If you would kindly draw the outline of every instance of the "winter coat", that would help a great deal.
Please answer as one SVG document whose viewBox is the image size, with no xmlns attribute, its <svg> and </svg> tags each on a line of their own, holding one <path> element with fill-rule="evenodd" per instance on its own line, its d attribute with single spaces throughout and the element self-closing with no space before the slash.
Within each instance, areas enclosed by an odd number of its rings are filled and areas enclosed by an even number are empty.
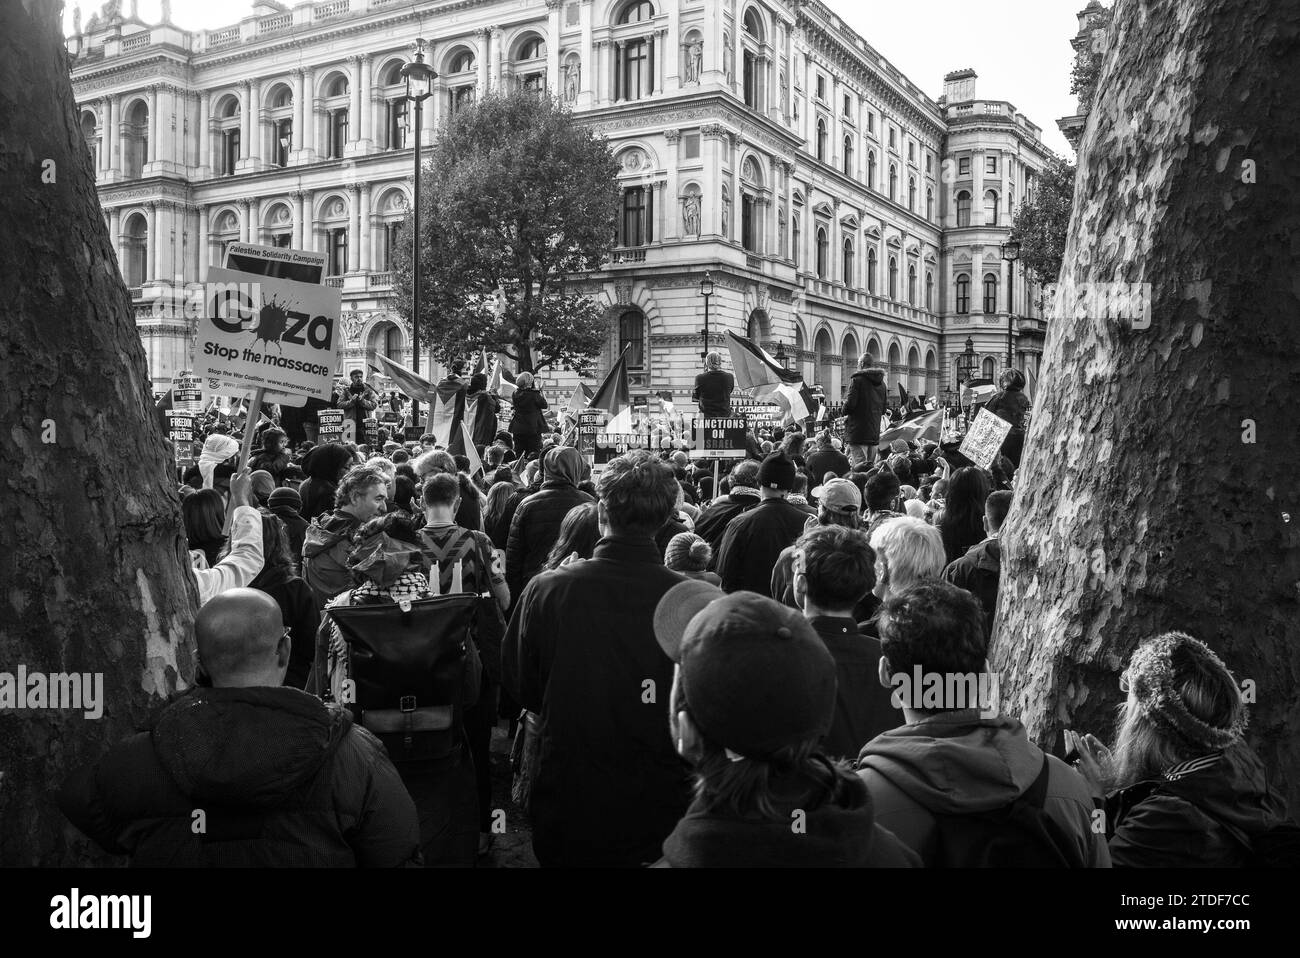
<svg viewBox="0 0 1300 958">
<path fill-rule="evenodd" d="M 984 407 L 988 411 L 998 416 L 1011 425 L 1013 429 L 1024 431 L 1025 423 L 1025 417 L 1030 409 L 1031 403 L 1027 396 L 1020 390 L 1002 390 L 993 395 Z"/>
<path fill-rule="evenodd" d="M 884 368 L 872 367 L 853 372 L 850 388 L 842 410 L 847 418 L 846 442 L 856 445 L 873 445 L 880 439 L 880 419 L 887 407 L 887 393 Z"/>
<path fill-rule="evenodd" d="M 1264 767 L 1249 746 L 1240 741 L 1226 749 L 1183 762 L 1167 770 L 1159 780 L 1141 782 L 1113 794 L 1106 803 L 1110 854 L 1115 867 L 1172 868 L 1209 867 L 1242 867 L 1247 864 L 1252 840 L 1287 820 L 1286 802 L 1270 784 Z"/>
<path fill-rule="evenodd" d="M 326 706 L 314 696 L 293 688 L 198 688 L 171 701 L 155 718 L 149 730 L 128 737 L 94 764 L 68 778 L 56 799 L 68 819 L 110 853 L 129 855 L 133 866 L 174 867 L 387 867 L 418 863 L 419 834 L 416 809 L 377 738 L 354 724 L 346 709 Z M 204 830 L 195 829 L 195 809 L 204 810 Z"/>
<path fill-rule="evenodd" d="M 323 608 L 331 598 L 353 587 L 353 577 L 347 565 L 347 558 L 353 546 L 352 538 L 361 523 L 349 513 L 340 511 L 313 521 L 307 529 L 303 549 L 302 577 L 311 588 L 319 608 Z"/>
<path fill-rule="evenodd" d="M 333 511 L 337 492 L 337 484 L 319 477 L 309 477 L 301 483 L 298 490 L 303 504 L 301 515 L 304 521 L 310 522 Z"/>
<path fill-rule="evenodd" d="M 664 858 L 654 867 L 682 868 L 687 867 L 920 867 L 920 859 L 898 839 L 875 822 L 869 796 L 861 782 L 850 782 L 836 795 L 815 805 L 797 798 L 782 803 L 773 819 L 741 819 L 705 811 L 696 800 L 663 845 Z M 797 808 L 804 810 L 805 831 L 795 832 L 791 827 L 792 815 Z M 774 790 L 797 794 L 794 788 L 784 788 L 777 782 Z"/>
<path fill-rule="evenodd" d="M 633 866 L 658 860 L 663 842 L 689 806 L 691 770 L 675 751 L 663 706 L 673 679 L 673 665 L 655 640 L 653 615 L 663 594 L 685 579 L 664 567 L 658 548 L 649 537 L 606 536 L 596 546 L 593 559 L 578 561 L 534 577 L 516 605 L 503 646 L 503 686 L 524 708 L 541 714 L 540 761 L 532 792 L 533 847 L 543 866 Z M 646 704 L 646 689 L 655 688 L 657 705 Z"/>
<path fill-rule="evenodd" d="M 594 501 L 592 497 L 579 489 L 566 478 L 546 480 L 539 491 L 525 498 L 517 508 L 511 522 L 506 551 L 506 578 L 512 596 L 519 596 L 531 578 L 541 570 L 551 549 L 558 540 L 563 519 L 573 507 Z"/>
<path fill-rule="evenodd" d="M 905 724 L 904 713 L 891 702 L 891 690 L 882 686 L 879 681 L 880 641 L 860 632 L 854 618 L 816 617 L 809 621 L 835 659 L 837 676 L 836 706 L 832 726 L 823 740 L 823 749 L 830 757 L 854 760 L 865 745 L 880 734 Z"/>
<path fill-rule="evenodd" d="M 290 631 L 291 642 L 290 663 L 284 680 L 286 685 L 296 688 L 304 688 L 314 660 L 316 639 L 320 616 L 312 590 L 302 578 L 294 576 L 263 582 L 260 576 L 249 586 L 264 592 L 275 600 L 280 607 L 284 624 Z"/>
<path fill-rule="evenodd" d="M 263 470 L 269 473 L 273 478 L 277 486 L 283 484 L 285 471 L 291 463 L 291 457 L 288 452 L 284 451 L 274 454 L 263 451 L 255 451 L 250 457 L 249 467 L 251 471 Z"/>
<path fill-rule="evenodd" d="M 945 580 L 967 591 L 980 601 L 984 614 L 986 637 L 991 637 L 998 597 L 1000 570 L 1000 541 L 996 538 L 989 538 L 973 546 L 961 557 L 947 565 L 942 575 Z"/>
<path fill-rule="evenodd" d="M 723 581 L 723 588 L 727 593 L 746 590 L 770 597 L 772 570 L 782 551 L 798 539 L 808 519 L 808 512 L 780 498 L 770 498 L 760 502 L 758 506 L 738 516 L 729 523 L 718 551 L 716 569 Z"/>
<path fill-rule="evenodd" d="M 721 370 L 711 370 L 696 376 L 692 397 L 699 405 L 700 418 L 728 418 L 732 416 L 731 397 L 735 387 L 734 375 Z"/>
<path fill-rule="evenodd" d="M 716 499 L 701 512 L 695 523 L 695 533 L 708 541 L 713 552 L 715 568 L 721 542 L 729 525 L 733 519 L 757 506 L 761 500 L 757 494 L 731 495 Z"/>
<path fill-rule="evenodd" d="M 495 395 L 485 392 L 466 393 L 466 408 L 473 406 L 474 413 L 473 420 L 469 424 L 475 447 L 486 447 L 492 444 L 499 429 L 498 416 L 500 401 Z"/>
<path fill-rule="evenodd" d="M 364 422 L 378 406 L 378 394 L 368 384 L 364 384 L 364 389 L 357 393 L 352 392 L 349 385 L 345 386 L 342 393 L 336 400 L 336 407 L 345 410 L 346 419 L 352 420 L 355 424 L 356 443 L 365 443 Z"/>
<path fill-rule="evenodd" d="M 1006 716 L 983 719 L 973 710 L 939 713 L 880 735 L 862 747 L 857 766 L 871 793 L 877 821 L 920 855 L 927 868 L 936 862 L 938 831 L 934 813 L 949 815 L 994 811 L 1012 803 L 1034 784 L 1042 770 L 1043 752 L 1029 740 L 1021 722 Z M 1081 859 L 1090 867 L 1109 867 L 1111 858 L 1103 836 L 1092 831 L 1094 805 L 1089 788 L 1078 773 L 1053 756 L 1048 758 L 1049 774 L 1043 811 L 1074 841 Z"/>
<path fill-rule="evenodd" d="M 546 399 L 535 389 L 517 389 L 512 399 L 513 413 L 509 426 L 509 432 L 514 436 L 537 436 L 549 430 L 542 412 L 549 407 Z"/>
<path fill-rule="evenodd" d="M 838 476 L 843 476 L 851 471 L 851 463 L 845 455 L 831 447 L 815 448 L 807 458 L 807 469 L 811 478 L 811 489 L 821 485 L 827 472 L 833 472 Z"/>
</svg>

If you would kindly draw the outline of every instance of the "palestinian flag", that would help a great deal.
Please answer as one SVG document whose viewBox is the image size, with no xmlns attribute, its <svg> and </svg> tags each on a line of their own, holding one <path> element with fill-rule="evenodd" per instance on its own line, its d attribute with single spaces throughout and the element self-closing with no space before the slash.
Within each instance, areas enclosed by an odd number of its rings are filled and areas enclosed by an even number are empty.
<svg viewBox="0 0 1300 958">
<path fill-rule="evenodd" d="M 630 344 L 620 356 L 618 360 L 588 403 L 587 408 L 604 410 L 612 417 L 605 427 L 606 433 L 632 433 L 632 408 L 627 373 L 626 354 Z"/>
<path fill-rule="evenodd" d="M 397 363 L 382 354 L 376 353 L 375 358 L 376 362 L 370 364 L 371 368 L 391 378 L 403 393 L 415 400 L 425 402 L 429 401 L 429 395 L 432 389 L 431 383 L 416 373 Z"/>
<path fill-rule="evenodd" d="M 748 392 L 754 398 L 777 404 L 783 410 L 785 423 L 802 420 L 811 415 L 815 402 L 799 371 L 786 369 L 760 347 L 748 339 L 728 331 L 728 346 L 737 388 Z"/>
<path fill-rule="evenodd" d="M 940 409 L 931 411 L 921 410 L 907 415 L 899 424 L 882 433 L 877 445 L 887 447 L 896 439 L 917 443 L 923 440 L 929 440 L 939 444 L 944 416 L 944 410 Z"/>
<path fill-rule="evenodd" d="M 494 393 L 503 399 L 510 399 L 516 391 L 515 376 L 505 368 L 504 364 L 499 358 L 494 366 L 489 383 L 489 391 Z"/>
<path fill-rule="evenodd" d="M 567 419 L 576 421 L 580 411 L 587 408 L 594 395 L 594 391 L 584 383 L 578 383 L 562 411 L 562 416 Z"/>
</svg>

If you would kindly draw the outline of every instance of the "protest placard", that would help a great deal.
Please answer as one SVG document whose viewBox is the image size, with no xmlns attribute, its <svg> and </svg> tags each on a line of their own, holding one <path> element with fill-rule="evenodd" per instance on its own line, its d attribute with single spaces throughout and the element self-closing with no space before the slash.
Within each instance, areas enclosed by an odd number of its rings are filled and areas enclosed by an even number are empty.
<svg viewBox="0 0 1300 958">
<path fill-rule="evenodd" d="M 318 443 L 343 442 L 344 426 L 344 411 L 339 409 L 322 409 L 317 411 L 318 429 Z"/>
<path fill-rule="evenodd" d="M 959 448 L 960 453 L 982 468 L 986 469 L 990 468 L 1000 449 L 1011 427 L 1009 423 L 985 409 L 981 408 Z"/>
<path fill-rule="evenodd" d="M 594 455 L 595 438 L 604 423 L 606 414 L 602 409 L 592 411 L 581 411 L 578 415 L 577 440 L 577 448 L 583 456 L 590 457 Z"/>
<path fill-rule="evenodd" d="M 284 279 L 211 268 L 205 286 L 205 307 L 197 326 L 195 372 L 208 390 L 238 396 L 260 389 L 266 390 L 265 400 L 282 402 L 293 397 L 329 399 L 343 344 L 339 290 Z"/>
<path fill-rule="evenodd" d="M 363 421 L 364 431 L 364 442 L 373 447 L 377 445 L 379 440 L 379 420 L 372 418 L 368 418 Z"/>
<path fill-rule="evenodd" d="M 322 252 L 292 249 L 281 247 L 239 243 L 232 243 L 227 246 L 224 268 L 262 276 L 316 285 L 321 284 L 326 267 L 326 254 Z"/>
<path fill-rule="evenodd" d="M 743 458 L 746 454 L 746 443 L 747 423 L 744 418 L 731 418 L 727 419 L 695 419 L 694 424 L 695 433 L 693 453 L 696 458 Z"/>
<path fill-rule="evenodd" d="M 168 438 L 174 445 L 176 465 L 186 467 L 194 464 L 193 443 L 197 426 L 197 415 L 186 411 L 167 410 Z"/>
</svg>

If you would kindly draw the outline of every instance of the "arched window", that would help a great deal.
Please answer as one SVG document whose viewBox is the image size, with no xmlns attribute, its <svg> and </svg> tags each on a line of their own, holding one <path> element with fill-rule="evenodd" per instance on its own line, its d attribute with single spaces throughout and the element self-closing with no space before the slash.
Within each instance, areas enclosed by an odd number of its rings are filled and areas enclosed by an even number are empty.
<svg viewBox="0 0 1300 958">
<path fill-rule="evenodd" d="M 957 275 L 955 282 L 955 300 L 956 312 L 959 314 L 969 314 L 970 279 L 968 274 L 963 273 Z"/>
<path fill-rule="evenodd" d="M 984 225 L 990 226 L 994 226 L 998 225 L 999 201 L 998 193 L 994 190 L 987 190 L 984 195 Z"/>
<path fill-rule="evenodd" d="M 741 234 L 742 248 L 751 252 L 757 252 L 757 237 L 755 200 L 753 195 L 747 191 L 742 191 L 741 200 Z"/>
<path fill-rule="evenodd" d="M 982 367 L 982 372 L 983 378 L 990 379 L 994 377 L 996 370 L 996 365 L 995 361 L 992 357 L 988 357 L 983 360 Z"/>
<path fill-rule="evenodd" d="M 867 171 L 867 185 L 869 189 L 876 190 L 876 169 L 877 165 L 875 152 L 870 150 L 868 154 Z"/>
<path fill-rule="evenodd" d="M 341 74 L 336 74 L 325 84 L 325 99 L 338 101 L 326 106 L 326 153 L 329 158 L 342 158 L 349 138 L 349 121 L 350 105 L 347 99 L 350 89 L 347 77 Z"/>
<path fill-rule="evenodd" d="M 331 79 L 326 88 L 325 93 L 326 98 L 349 95 L 349 85 L 347 77 L 339 73 Z"/>
<path fill-rule="evenodd" d="M 891 163 L 889 169 L 889 180 L 888 195 L 890 200 L 893 201 L 897 199 L 897 189 L 898 177 L 896 165 Z"/>
<path fill-rule="evenodd" d="M 756 11 L 752 8 L 745 12 L 744 23 L 744 32 L 761 42 L 762 38 L 762 24 Z"/>
<path fill-rule="evenodd" d="M 843 240 L 842 251 L 842 281 L 846 287 L 852 287 L 855 285 L 854 278 L 854 247 L 852 239 L 847 237 Z"/>
<path fill-rule="evenodd" d="M 908 207 L 909 211 L 915 211 L 916 207 L 917 189 L 915 177 L 909 175 L 908 190 Z"/>
<path fill-rule="evenodd" d="M 816 234 L 816 272 L 818 277 L 822 279 L 826 278 L 827 263 L 828 257 L 828 241 L 826 231 L 824 228 L 819 227 Z"/>
<path fill-rule="evenodd" d="M 957 193 L 956 199 L 957 227 L 970 227 L 971 201 L 971 196 L 968 191 L 962 190 Z"/>
<path fill-rule="evenodd" d="M 934 288 L 933 275 L 932 271 L 927 270 L 925 274 L 925 306 L 927 310 L 933 310 L 933 294 Z"/>
<path fill-rule="evenodd" d="M 890 255 L 888 263 L 888 294 L 890 299 L 898 299 L 898 270 L 897 257 Z"/>
<path fill-rule="evenodd" d="M 909 264 L 908 268 L 907 291 L 907 297 L 910 305 L 916 305 L 916 292 L 917 270 L 915 264 Z"/>
<path fill-rule="evenodd" d="M 845 135 L 843 142 L 843 171 L 845 175 L 850 176 L 854 175 L 853 158 L 853 143 L 851 135 Z"/>
<path fill-rule="evenodd" d="M 98 152 L 97 123 L 95 115 L 91 111 L 86 111 L 81 114 L 80 125 L 84 141 L 92 160 L 92 165 L 95 169 L 99 169 Z"/>
<path fill-rule="evenodd" d="M 148 162 L 150 117 L 147 103 L 138 99 L 127 114 L 128 133 L 123 141 L 125 176 L 129 178 L 138 178 L 142 176 L 144 165 Z"/>
<path fill-rule="evenodd" d="M 874 247 L 869 247 L 867 253 L 867 259 L 866 263 L 867 273 L 867 288 L 869 293 L 874 294 L 876 291 L 877 253 Z"/>
<path fill-rule="evenodd" d="M 933 222 L 934 216 L 934 194 L 932 188 L 927 187 L 926 194 L 926 211 L 925 215 L 927 220 Z"/>
<path fill-rule="evenodd" d="M 801 239 L 800 218 L 798 214 L 794 214 L 792 218 L 792 260 L 796 268 L 800 266 L 801 258 Z"/>
<path fill-rule="evenodd" d="M 517 59 L 522 60 L 528 60 L 539 59 L 546 56 L 546 49 L 545 42 L 539 37 L 534 36 L 525 40 L 518 50 Z"/>
<path fill-rule="evenodd" d="M 148 279 L 148 221 L 142 213 L 135 213 L 128 220 L 124 231 L 126 236 L 125 245 L 125 278 L 128 287 L 141 287 Z"/>
<path fill-rule="evenodd" d="M 827 127 L 824 119 L 819 117 L 816 129 L 816 159 L 825 163 L 827 152 Z"/>
<path fill-rule="evenodd" d="M 448 73 L 453 74 L 467 73 L 475 70 L 475 57 L 469 50 L 462 50 L 455 55 L 451 61 L 449 66 Z"/>
<path fill-rule="evenodd" d="M 984 275 L 983 286 L 983 312 L 987 314 L 995 313 L 997 309 L 998 278 L 995 273 L 990 272 Z"/>
<path fill-rule="evenodd" d="M 619 329 L 619 347 L 618 355 L 622 355 L 627 348 L 627 363 L 630 368 L 645 368 L 645 340 L 644 317 L 639 311 L 627 311 L 620 316 Z"/>
<path fill-rule="evenodd" d="M 647 0 L 633 0 L 622 9 L 617 19 L 617 24 L 623 24 L 643 22 L 650 20 L 654 15 L 654 6 Z"/>
</svg>

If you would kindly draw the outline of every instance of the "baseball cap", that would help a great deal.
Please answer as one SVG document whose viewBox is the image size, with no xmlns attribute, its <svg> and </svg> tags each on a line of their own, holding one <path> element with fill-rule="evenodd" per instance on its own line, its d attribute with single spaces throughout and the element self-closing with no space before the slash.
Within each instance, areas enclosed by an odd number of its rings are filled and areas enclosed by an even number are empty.
<svg viewBox="0 0 1300 958">
<path fill-rule="evenodd" d="M 692 580 L 676 585 L 661 598 L 653 618 L 656 637 L 665 654 L 680 667 L 682 685 L 693 721 L 707 739 L 745 758 L 761 760 L 786 747 L 820 739 L 829 729 L 833 719 L 837 686 L 835 662 L 819 637 L 801 613 L 757 593 L 742 591 L 728 595 L 706 582 Z"/>
<path fill-rule="evenodd" d="M 797 471 L 794 462 L 781 451 L 770 453 L 763 461 L 759 471 L 759 486 L 775 490 L 788 491 L 793 488 Z"/>
<path fill-rule="evenodd" d="M 862 504 L 862 496 L 857 486 L 852 482 L 843 478 L 834 478 L 828 480 L 813 490 L 812 495 L 818 500 L 819 504 L 829 509 L 840 512 L 853 512 L 860 511 Z"/>
</svg>

